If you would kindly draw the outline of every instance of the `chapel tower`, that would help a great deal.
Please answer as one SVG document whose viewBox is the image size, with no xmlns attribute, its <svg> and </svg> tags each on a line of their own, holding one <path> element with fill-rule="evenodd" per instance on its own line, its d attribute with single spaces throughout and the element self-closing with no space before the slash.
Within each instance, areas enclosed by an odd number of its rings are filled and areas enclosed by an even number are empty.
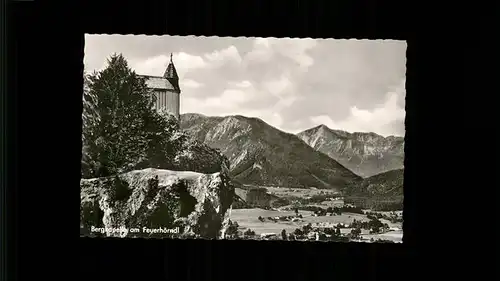
<svg viewBox="0 0 500 281">
<path fill-rule="evenodd" d="M 173 60 L 173 55 L 171 52 L 170 57 L 170 61 L 163 75 L 164 76 L 158 76 L 140 75 L 145 78 L 148 87 L 152 92 L 152 97 L 154 101 L 154 106 L 156 110 L 165 109 L 170 113 L 180 120 L 180 96 L 181 90 L 179 84 L 179 78 Z"/>
<path fill-rule="evenodd" d="M 170 61 L 164 73 L 163 77 L 169 81 L 174 87 L 176 91 L 180 92 L 179 83 L 179 79 L 175 66 L 173 62 L 173 55 L 171 52 L 170 57 Z"/>
</svg>

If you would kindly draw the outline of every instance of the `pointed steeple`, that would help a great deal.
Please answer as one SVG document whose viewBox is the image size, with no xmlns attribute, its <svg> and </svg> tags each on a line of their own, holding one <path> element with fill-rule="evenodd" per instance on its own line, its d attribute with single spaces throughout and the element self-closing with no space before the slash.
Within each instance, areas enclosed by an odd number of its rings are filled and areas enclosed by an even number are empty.
<svg viewBox="0 0 500 281">
<path fill-rule="evenodd" d="M 177 79 L 178 79 L 178 77 L 173 61 L 173 55 L 171 52 L 170 57 L 170 61 L 165 72 L 163 76 L 164 78 Z"/>
<path fill-rule="evenodd" d="M 170 61 L 165 72 L 163 76 L 165 78 L 174 86 L 176 90 L 180 91 L 179 84 L 179 78 L 175 67 L 173 61 L 173 54 L 171 53 L 170 57 Z"/>
</svg>

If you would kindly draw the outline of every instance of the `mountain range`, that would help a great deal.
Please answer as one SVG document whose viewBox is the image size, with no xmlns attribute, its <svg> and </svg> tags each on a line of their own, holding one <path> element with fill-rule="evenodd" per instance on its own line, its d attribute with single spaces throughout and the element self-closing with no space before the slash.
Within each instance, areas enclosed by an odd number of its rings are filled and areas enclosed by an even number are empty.
<svg viewBox="0 0 500 281">
<path fill-rule="evenodd" d="M 324 125 L 320 125 L 304 131 L 297 134 L 298 137 L 314 149 L 327 155 L 358 175 L 364 177 L 368 177 L 395 169 L 402 169 L 404 166 L 404 138 L 393 136 L 384 137 L 374 133 L 363 133 L 357 132 L 351 133 L 339 130 L 333 130 Z"/>
<path fill-rule="evenodd" d="M 230 171 L 232 178 L 243 185 L 290 187 L 300 188 L 341 189 L 348 184 L 362 181 L 362 178 L 334 159 L 308 145 L 297 136 L 279 130 L 259 119 L 240 116 L 211 117 L 198 114 L 189 113 L 181 115 L 181 128 L 196 139 L 203 142 L 209 146 L 218 150 L 227 157 L 230 163 Z"/>
</svg>

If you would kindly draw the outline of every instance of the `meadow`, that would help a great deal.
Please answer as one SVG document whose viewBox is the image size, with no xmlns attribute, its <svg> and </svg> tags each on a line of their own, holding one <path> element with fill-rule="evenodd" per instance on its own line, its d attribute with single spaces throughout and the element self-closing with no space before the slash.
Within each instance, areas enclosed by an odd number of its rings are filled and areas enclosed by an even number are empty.
<svg viewBox="0 0 500 281">
<path fill-rule="evenodd" d="M 259 216 L 265 218 L 269 217 L 290 216 L 294 216 L 295 212 L 291 211 L 267 210 L 258 208 L 250 209 L 236 209 L 231 211 L 230 219 L 237 222 L 242 233 L 248 229 L 253 230 L 257 236 L 266 233 L 271 233 L 280 234 L 283 229 L 288 233 L 294 232 L 296 228 L 301 228 L 310 223 L 314 226 L 317 225 L 325 225 L 341 223 L 341 224 L 348 225 L 356 219 L 358 221 L 369 221 L 366 215 L 350 213 L 344 213 L 340 215 L 330 216 L 314 216 L 312 212 L 308 211 L 298 211 L 302 216 L 301 221 L 279 221 L 275 222 L 267 220 L 263 222 L 259 220 Z M 362 230 L 361 235 L 363 239 L 370 240 L 371 238 L 378 239 L 390 240 L 401 243 L 403 234 L 401 230 L 396 230 L 380 234 L 369 234 L 369 230 Z M 391 228 L 398 229 L 402 229 L 402 223 L 392 223 L 384 219 L 380 219 L 383 223 L 387 223 Z M 340 230 L 342 234 L 350 233 L 351 228 L 344 228 Z"/>
</svg>

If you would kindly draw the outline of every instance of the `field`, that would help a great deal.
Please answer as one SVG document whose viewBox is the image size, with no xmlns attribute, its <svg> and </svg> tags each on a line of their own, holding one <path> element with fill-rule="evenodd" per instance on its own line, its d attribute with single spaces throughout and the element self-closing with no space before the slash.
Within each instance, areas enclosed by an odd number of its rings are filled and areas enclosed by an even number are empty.
<svg viewBox="0 0 500 281">
<path fill-rule="evenodd" d="M 347 213 L 335 216 L 313 216 L 312 212 L 306 211 L 300 211 L 303 217 L 302 221 L 293 222 L 285 221 L 276 221 L 278 222 L 267 221 L 261 222 L 258 218 L 259 216 L 264 217 L 295 216 L 295 212 L 289 211 L 277 211 L 254 208 L 255 209 L 242 209 L 232 210 L 230 217 L 232 221 L 236 221 L 239 225 L 242 232 L 248 229 L 254 230 L 257 236 L 264 233 L 274 233 L 279 234 L 284 228 L 287 233 L 293 232 L 296 229 L 311 223 L 313 226 L 319 224 L 333 224 L 342 223 L 348 225 L 355 219 L 359 221 L 368 221 L 366 215 Z M 369 238 L 391 240 L 397 242 L 402 242 L 402 231 L 398 230 L 389 232 L 382 234 L 369 234 L 367 230 L 363 230 L 361 235 L 363 239 L 371 240 Z M 382 222 L 386 223 L 392 228 L 402 229 L 401 223 L 392 223 L 386 220 L 381 219 Z M 348 234 L 351 230 L 350 228 L 340 229 L 343 234 Z"/>
<path fill-rule="evenodd" d="M 311 199 L 316 197 L 321 198 L 321 197 L 328 198 L 328 200 L 324 200 L 317 202 L 317 199 L 314 203 L 310 203 L 306 205 L 312 206 L 316 206 L 324 208 L 333 207 L 341 207 L 344 203 L 342 199 L 340 199 L 340 195 L 338 192 L 330 190 L 312 189 L 302 189 L 286 188 L 266 187 L 268 193 L 282 198 L 286 198 L 292 201 L 297 198 L 306 199 Z"/>
<path fill-rule="evenodd" d="M 366 214 L 360 214 L 361 210 L 346 209 L 342 195 L 338 191 L 311 188 L 307 189 L 293 188 L 259 187 L 261 191 L 259 198 L 275 198 L 270 200 L 265 200 L 259 201 L 260 205 L 256 205 L 255 198 L 248 197 L 248 191 L 257 187 L 248 187 L 244 189 L 237 189 L 236 192 L 239 197 L 253 203 L 241 208 L 234 208 L 231 210 L 230 219 L 238 224 L 238 230 L 242 233 L 249 229 L 255 232 L 255 235 L 268 234 L 274 233 L 279 236 L 284 229 L 287 233 L 293 233 L 296 229 L 300 229 L 309 224 L 320 229 L 335 227 L 339 223 L 347 227 L 339 229 L 342 235 L 350 234 L 352 229 L 348 227 L 354 220 L 368 223 L 370 220 Z M 361 229 L 361 238 L 368 241 L 372 238 L 376 240 L 380 239 L 398 242 L 402 242 L 402 222 L 394 223 L 380 216 L 378 221 L 389 226 L 381 234 L 370 234 L 368 229 Z M 325 213 L 327 214 L 313 213 L 314 209 L 328 210 L 339 208 L 343 211 L 339 213 Z M 277 198 L 285 199 L 286 204 L 277 205 L 272 203 Z M 376 212 L 381 215 L 392 216 L 391 212 Z M 401 210 L 399 211 L 397 216 L 402 216 Z M 371 210 L 362 210 L 365 212 L 371 212 Z M 294 213 L 297 209 L 298 214 Z"/>
<path fill-rule="evenodd" d="M 289 188 L 288 188 L 266 187 L 269 193 L 280 197 L 288 196 L 303 197 L 318 195 L 333 195 L 338 194 L 337 192 L 329 190 L 315 189 L 309 189 Z"/>
</svg>

